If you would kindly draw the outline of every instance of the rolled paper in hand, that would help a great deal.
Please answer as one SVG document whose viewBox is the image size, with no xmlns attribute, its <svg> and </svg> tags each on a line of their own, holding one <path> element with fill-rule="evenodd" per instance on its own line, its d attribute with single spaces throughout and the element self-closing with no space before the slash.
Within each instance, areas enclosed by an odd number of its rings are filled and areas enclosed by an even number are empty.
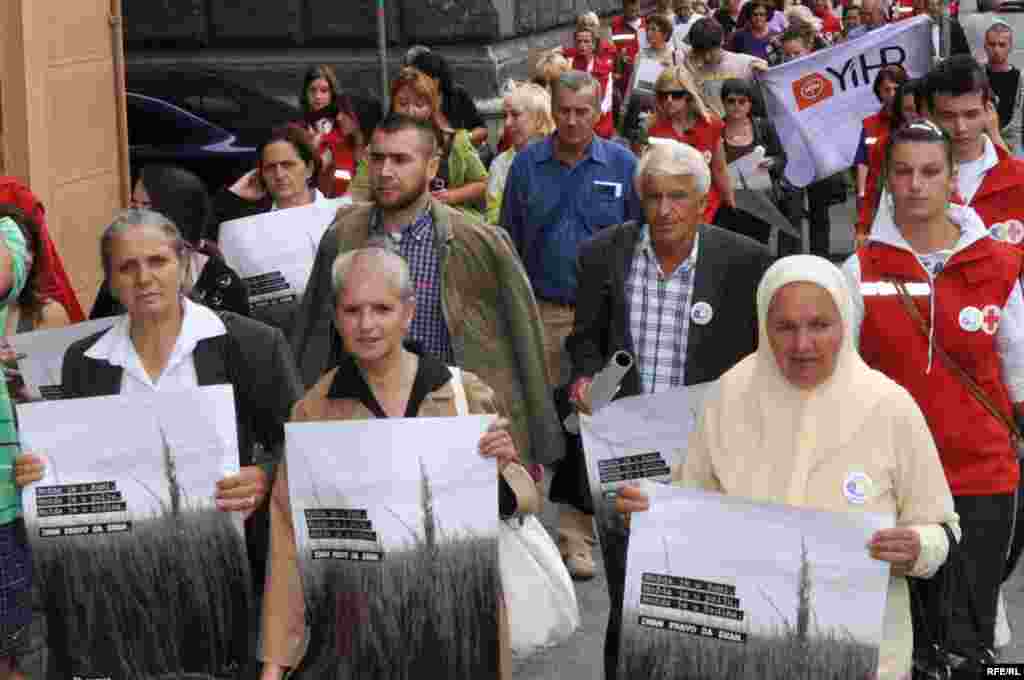
<svg viewBox="0 0 1024 680">
<path fill-rule="evenodd" d="M 591 413 L 596 413 L 610 402 L 618 391 L 625 374 L 633 367 L 633 358 L 628 352 L 620 350 L 613 355 L 607 365 L 595 375 L 590 387 L 589 396 Z M 578 433 L 578 415 L 574 412 L 565 419 L 564 426 L 570 433 Z"/>
</svg>

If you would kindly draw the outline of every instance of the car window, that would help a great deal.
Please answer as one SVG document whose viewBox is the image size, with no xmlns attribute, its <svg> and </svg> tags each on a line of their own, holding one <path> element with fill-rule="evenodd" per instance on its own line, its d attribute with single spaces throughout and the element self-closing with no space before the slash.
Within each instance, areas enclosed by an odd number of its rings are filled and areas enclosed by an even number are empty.
<svg viewBox="0 0 1024 680">
<path fill-rule="evenodd" d="M 216 129 L 205 125 L 160 100 L 128 96 L 127 109 L 129 145 L 173 146 L 185 144 L 194 145 L 205 145 L 219 141 Z"/>
</svg>

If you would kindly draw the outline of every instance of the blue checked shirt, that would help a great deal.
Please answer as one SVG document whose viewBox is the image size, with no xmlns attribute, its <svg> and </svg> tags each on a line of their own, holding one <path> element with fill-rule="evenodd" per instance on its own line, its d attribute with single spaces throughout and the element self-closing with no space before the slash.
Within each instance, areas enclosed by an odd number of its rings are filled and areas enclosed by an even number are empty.
<svg viewBox="0 0 1024 680">
<path fill-rule="evenodd" d="M 440 260 L 435 243 L 434 225 L 429 206 L 410 224 L 405 226 L 397 233 L 389 233 L 381 227 L 378 213 L 374 212 L 371 220 L 370 235 L 386 235 L 397 245 L 398 252 L 407 262 L 415 288 L 416 311 L 411 324 L 409 337 L 420 344 L 425 352 L 450 365 L 455 363 L 448 328 L 443 314 L 441 292 Z"/>
<path fill-rule="evenodd" d="M 662 272 L 649 237 L 649 228 L 645 225 L 639 238 L 625 285 L 626 298 L 629 309 L 629 328 L 635 352 L 642 392 L 653 393 L 683 385 L 694 277 L 699 243 L 699 233 L 695 238 L 691 253 L 676 270 L 667 276 Z"/>
</svg>

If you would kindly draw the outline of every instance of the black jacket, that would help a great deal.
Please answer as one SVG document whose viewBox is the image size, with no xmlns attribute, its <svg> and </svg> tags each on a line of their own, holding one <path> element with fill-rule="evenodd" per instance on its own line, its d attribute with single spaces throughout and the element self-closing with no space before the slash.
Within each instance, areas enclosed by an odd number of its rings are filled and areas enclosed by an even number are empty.
<svg viewBox="0 0 1024 680">
<path fill-rule="evenodd" d="M 303 394 L 288 344 L 280 331 L 254 320 L 228 312 L 221 312 L 221 317 L 227 328 L 227 335 L 202 340 L 196 346 L 193 355 L 199 386 L 232 383 L 235 392 L 240 466 L 259 464 L 264 467 L 272 487 L 275 467 L 282 454 L 284 442 L 284 424 L 289 419 L 292 406 Z M 66 398 L 116 395 L 120 392 L 123 368 L 84 355 L 109 329 L 72 343 L 65 354 L 62 369 L 62 387 Z M 261 592 L 269 540 L 267 502 L 246 521 L 246 534 L 254 586 Z"/>
<path fill-rule="evenodd" d="M 758 331 L 756 304 L 756 290 L 762 276 L 773 260 L 767 247 L 749 238 L 709 225 L 701 225 L 698 255 L 691 306 L 700 301 L 708 303 L 714 311 L 710 323 L 703 325 L 690 322 L 685 363 L 685 385 L 714 380 L 757 347 Z M 617 350 L 634 353 L 629 324 L 629 311 L 625 288 L 641 227 L 637 222 L 630 222 L 603 230 L 582 245 L 577 258 L 578 295 L 573 332 L 565 342 L 573 364 L 573 381 L 582 376 L 592 376 L 603 368 Z M 624 377 L 618 396 L 637 395 L 641 390 L 638 370 L 635 365 Z"/>
</svg>

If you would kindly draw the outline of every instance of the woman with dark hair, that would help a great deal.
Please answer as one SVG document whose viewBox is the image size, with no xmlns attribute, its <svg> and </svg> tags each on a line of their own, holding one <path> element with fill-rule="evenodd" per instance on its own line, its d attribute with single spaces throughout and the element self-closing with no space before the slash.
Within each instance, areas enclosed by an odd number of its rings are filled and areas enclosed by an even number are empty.
<svg viewBox="0 0 1024 680">
<path fill-rule="evenodd" d="M 221 190 L 214 199 L 215 227 L 212 237 L 215 241 L 219 234 L 219 223 L 229 220 L 273 210 L 303 206 L 327 199 L 317 187 L 321 172 L 321 160 L 310 134 L 299 125 L 290 124 L 275 129 L 258 150 L 259 158 L 257 168 L 245 174 L 231 186 Z"/>
<path fill-rule="evenodd" d="M 305 73 L 300 99 L 301 106 L 304 117 L 304 126 L 313 138 L 315 144 L 319 142 L 321 136 L 330 133 L 337 125 L 336 117 L 338 113 L 338 99 L 340 92 L 337 78 L 333 69 L 327 65 L 316 65 Z"/>
<path fill-rule="evenodd" d="M 216 313 L 190 300 L 183 291 L 188 251 L 184 237 L 165 215 L 143 208 L 121 211 L 103 232 L 98 249 L 105 278 L 125 310 L 110 328 L 75 342 L 65 352 L 62 368 L 62 387 L 67 398 L 153 393 L 227 383 L 233 387 L 238 438 L 238 472 L 213 482 L 217 510 L 234 513 L 243 522 L 253 593 L 262 592 L 269 545 L 268 495 L 284 445 L 284 423 L 302 391 L 292 355 L 282 332 L 252 319 L 227 312 Z M 204 655 L 201 642 L 212 634 L 186 625 L 175 631 L 179 660 L 142 658 L 111 648 L 108 659 L 93 659 L 94 663 L 111 663 L 103 674 L 118 677 L 153 676 L 157 673 L 129 673 L 122 668 L 142 662 L 150 668 L 167 663 L 181 663 L 175 670 L 211 672 L 211 666 L 234 662 L 243 666 L 255 655 L 244 636 L 236 633 L 234 649 L 218 649 Z M 51 591 L 47 608 L 47 636 L 57 677 L 71 677 L 71 658 L 81 627 L 90 625 L 90 612 L 81 612 L 59 598 L 60 589 Z M 40 480 L 46 471 L 45 451 L 17 455 L 12 482 L 20 486 Z M 197 574 L 191 602 L 199 602 L 209 595 L 206 583 L 209 574 Z M 242 607 L 230 613 L 226 628 L 249 627 Z M 63 583 L 68 565 L 51 561 L 53 583 Z M 137 601 L 131 600 L 132 620 L 145 620 L 155 613 L 138 611 Z M 160 582 L 160 567 L 156 565 L 149 584 Z M 4 607 L 9 596 L 0 588 Z"/>
<path fill-rule="evenodd" d="M 769 120 L 754 114 L 754 106 L 758 96 L 754 83 L 746 79 L 729 79 L 724 82 L 721 92 L 721 97 L 726 111 L 723 144 L 727 164 L 731 163 L 760 149 L 765 157 L 761 165 L 771 176 L 773 182 L 777 187 L 786 163 L 786 156 L 775 130 Z M 715 224 L 750 237 L 763 243 L 769 243 L 771 225 L 759 216 L 734 208 L 722 208 L 716 216 Z M 792 248 L 779 248 L 788 253 Z M 783 239 L 783 232 L 778 235 Z"/>
<path fill-rule="evenodd" d="M 16 300 L 6 306 L 7 316 L 4 335 L 11 335 L 39 329 L 57 328 L 70 324 L 69 314 L 59 303 L 42 292 L 42 284 L 48 276 L 46 269 L 47 258 L 44 253 L 40 226 L 38 222 L 16 206 L 8 204 L 0 204 L 0 219 L 11 218 L 23 232 L 31 259 L 27 274 L 27 282 Z"/>
<path fill-rule="evenodd" d="M 968 659 L 955 677 L 984 677 L 976 662 L 992 653 L 998 594 L 1014 532 L 1020 467 L 1013 432 L 1024 413 L 1024 325 L 1024 297 L 1020 283 L 1020 252 L 993 238 L 975 209 L 951 202 L 958 188 L 952 138 L 930 121 L 922 120 L 892 131 L 882 155 L 886 192 L 867 240 L 843 266 L 854 292 L 855 322 L 852 335 L 866 364 L 901 384 L 919 404 L 934 439 L 964 535 L 960 544 L 962 581 L 952 592 L 949 651 Z"/>
<path fill-rule="evenodd" d="M 409 64 L 429 76 L 437 82 L 441 95 L 440 111 L 446 118 L 449 126 L 453 129 L 466 129 L 474 146 L 482 144 L 488 139 L 488 131 L 486 125 L 469 93 L 462 86 L 454 83 L 448 62 L 443 56 L 433 51 L 418 53 Z"/>
<path fill-rule="evenodd" d="M 873 85 L 873 91 L 881 103 L 881 111 L 864 119 L 860 142 L 855 159 L 858 218 L 855 228 L 855 238 L 858 244 L 864 241 L 869 231 L 877 209 L 880 192 L 881 174 L 884 152 L 890 131 L 893 127 L 893 112 L 897 89 L 909 78 L 902 66 L 888 65 L 879 70 Z"/>
<path fill-rule="evenodd" d="M 740 28 L 732 36 L 729 49 L 735 52 L 751 55 L 763 59 L 768 60 L 768 47 L 772 34 L 768 22 L 773 10 L 767 3 L 757 0 L 746 4 L 741 11 Z"/>
<path fill-rule="evenodd" d="M 373 130 L 382 117 L 383 113 L 379 100 L 369 96 L 344 93 L 337 98 L 337 125 L 332 131 L 321 138 L 318 150 L 320 155 L 323 169 L 319 183 L 321 191 L 330 198 L 345 195 L 370 138 Z"/>
<path fill-rule="evenodd" d="M 215 310 L 225 310 L 248 316 L 250 312 L 247 287 L 241 279 L 224 261 L 215 243 L 205 238 L 211 225 L 212 210 L 209 198 L 203 183 L 195 174 L 181 167 L 165 165 L 151 165 L 143 168 L 133 187 L 131 207 L 152 209 L 168 218 L 181 232 L 186 249 L 182 259 L 186 273 L 185 285 L 193 300 Z M 110 293 L 109 280 L 104 280 L 90 315 L 92 319 L 124 314 L 124 306 Z"/>
</svg>

